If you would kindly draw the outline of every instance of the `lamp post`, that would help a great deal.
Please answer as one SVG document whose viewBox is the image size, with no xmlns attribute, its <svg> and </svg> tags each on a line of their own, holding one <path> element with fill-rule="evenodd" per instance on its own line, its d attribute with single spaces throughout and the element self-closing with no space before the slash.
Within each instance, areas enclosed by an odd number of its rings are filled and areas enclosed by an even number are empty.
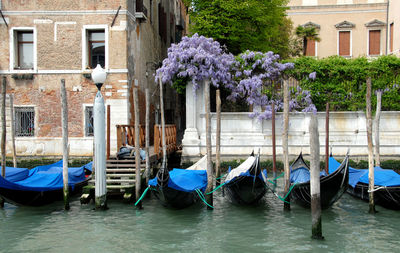
<svg viewBox="0 0 400 253">
<path fill-rule="evenodd" d="M 106 172 L 106 162 L 105 127 L 105 108 L 104 101 L 103 97 L 101 93 L 101 88 L 104 83 L 106 79 L 107 74 L 105 70 L 98 64 L 91 74 L 92 79 L 98 89 L 94 102 L 93 110 L 94 124 L 94 147 L 95 183 L 95 208 L 104 210 L 107 209 L 107 203 Z"/>
</svg>

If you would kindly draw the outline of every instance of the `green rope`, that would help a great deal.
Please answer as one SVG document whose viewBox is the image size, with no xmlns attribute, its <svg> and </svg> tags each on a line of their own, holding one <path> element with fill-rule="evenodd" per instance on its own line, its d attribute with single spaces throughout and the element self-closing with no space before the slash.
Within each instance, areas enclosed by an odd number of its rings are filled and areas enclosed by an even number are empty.
<svg viewBox="0 0 400 253">
<path fill-rule="evenodd" d="M 277 185 L 276 182 L 269 180 L 267 180 L 267 181 L 276 186 Z"/>
<path fill-rule="evenodd" d="M 220 177 L 216 178 L 216 180 L 221 179 L 227 174 L 223 174 L 225 175 L 221 175 Z"/>
<path fill-rule="evenodd" d="M 139 199 L 135 204 L 135 206 L 143 199 L 147 192 L 150 188 L 150 187 L 151 186 L 147 187 Z"/>
<path fill-rule="evenodd" d="M 213 191 L 206 193 L 207 195 L 211 194 L 215 191 L 222 187 L 225 183 L 224 183 L 220 185 L 213 190 Z"/>
<path fill-rule="evenodd" d="M 284 175 L 284 172 L 282 172 L 279 176 L 273 179 L 274 180 L 276 180 Z"/>
<path fill-rule="evenodd" d="M 213 209 L 215 208 L 206 202 L 208 201 L 206 201 L 204 196 L 199 189 L 196 189 L 196 191 L 198 194 L 200 198 L 205 204 L 211 208 L 213 208 Z"/>
</svg>

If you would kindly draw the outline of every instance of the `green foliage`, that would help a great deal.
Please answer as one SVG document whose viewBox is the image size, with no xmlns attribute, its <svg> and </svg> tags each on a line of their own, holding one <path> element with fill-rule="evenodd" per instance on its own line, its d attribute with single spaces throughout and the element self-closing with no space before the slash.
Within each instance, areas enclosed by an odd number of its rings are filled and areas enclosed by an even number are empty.
<svg viewBox="0 0 400 253">
<path fill-rule="evenodd" d="M 290 74 L 298 80 L 302 88 L 311 92 L 313 102 L 319 111 L 324 110 L 327 102 L 329 102 L 335 111 L 350 111 L 365 110 L 366 78 L 371 76 L 372 80 L 373 91 L 379 89 L 384 91 L 382 98 L 382 110 L 400 111 L 400 90 L 399 86 L 400 80 L 400 59 L 393 56 L 383 56 L 373 60 L 363 57 L 352 59 L 347 59 L 337 56 L 333 56 L 328 58 L 318 59 L 310 57 L 302 57 L 294 59 L 295 67 Z M 308 74 L 315 71 L 316 73 L 316 80 L 309 80 Z M 376 96 L 372 96 L 372 106 L 376 108 Z"/>
<path fill-rule="evenodd" d="M 191 9 L 191 32 L 206 36 L 211 37 L 227 47 L 228 51 L 235 55 L 247 50 L 264 52 L 273 51 L 279 54 L 284 58 L 288 56 L 289 46 L 288 42 L 292 26 L 291 20 L 287 18 L 285 13 L 287 0 L 244 0 L 240 1 L 234 0 L 194 0 L 190 1 Z"/>
</svg>

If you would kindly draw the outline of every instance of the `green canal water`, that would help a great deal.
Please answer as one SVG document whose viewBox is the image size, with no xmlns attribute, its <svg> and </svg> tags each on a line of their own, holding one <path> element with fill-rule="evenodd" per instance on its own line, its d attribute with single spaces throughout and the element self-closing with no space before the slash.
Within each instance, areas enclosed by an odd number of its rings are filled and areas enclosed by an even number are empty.
<svg viewBox="0 0 400 253">
<path fill-rule="evenodd" d="M 154 197 L 145 199 L 143 203 L 144 209 L 139 211 L 132 205 L 125 204 L 117 200 L 110 200 L 108 211 L 93 211 L 93 205 L 80 205 L 78 198 L 72 198 L 71 211 L 64 211 L 62 202 L 38 208 L 26 207 L 17 207 L 6 203 L 5 207 L 0 210 L 0 252 L 108 252 L 325 252 L 400 252 L 400 212 L 377 207 L 378 213 L 374 215 L 368 214 L 368 204 L 346 194 L 331 208 L 322 212 L 323 230 L 324 240 L 311 240 L 311 221 L 310 210 L 294 205 L 289 213 L 283 211 L 283 203 L 269 191 L 262 204 L 256 207 L 244 207 L 232 205 L 217 191 L 214 200 L 215 210 L 209 211 L 201 202 L 185 210 L 172 210 L 162 207 Z"/>
</svg>

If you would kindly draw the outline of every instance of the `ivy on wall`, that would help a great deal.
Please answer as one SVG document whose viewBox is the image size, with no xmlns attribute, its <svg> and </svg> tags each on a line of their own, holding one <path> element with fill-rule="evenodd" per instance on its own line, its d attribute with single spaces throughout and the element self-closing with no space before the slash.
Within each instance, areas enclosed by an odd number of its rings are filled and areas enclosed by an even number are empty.
<svg viewBox="0 0 400 253">
<path fill-rule="evenodd" d="M 336 111 L 356 111 L 365 109 L 365 104 L 366 82 L 367 76 L 372 78 L 373 91 L 379 89 L 383 91 L 382 100 L 382 110 L 389 111 L 400 111 L 400 59 L 394 56 L 382 56 L 373 60 L 363 57 L 352 59 L 348 59 L 337 56 L 333 56 L 328 58 L 318 59 L 310 57 L 302 57 L 290 60 L 295 63 L 295 68 L 291 70 L 290 74 L 298 80 L 302 88 L 310 91 L 312 95 L 312 100 L 319 111 L 324 111 L 327 102 L 331 103 L 331 108 Z M 309 73 L 316 71 L 316 77 L 313 81 L 309 79 Z M 373 107 L 376 107 L 376 95 L 372 99 Z"/>
</svg>

